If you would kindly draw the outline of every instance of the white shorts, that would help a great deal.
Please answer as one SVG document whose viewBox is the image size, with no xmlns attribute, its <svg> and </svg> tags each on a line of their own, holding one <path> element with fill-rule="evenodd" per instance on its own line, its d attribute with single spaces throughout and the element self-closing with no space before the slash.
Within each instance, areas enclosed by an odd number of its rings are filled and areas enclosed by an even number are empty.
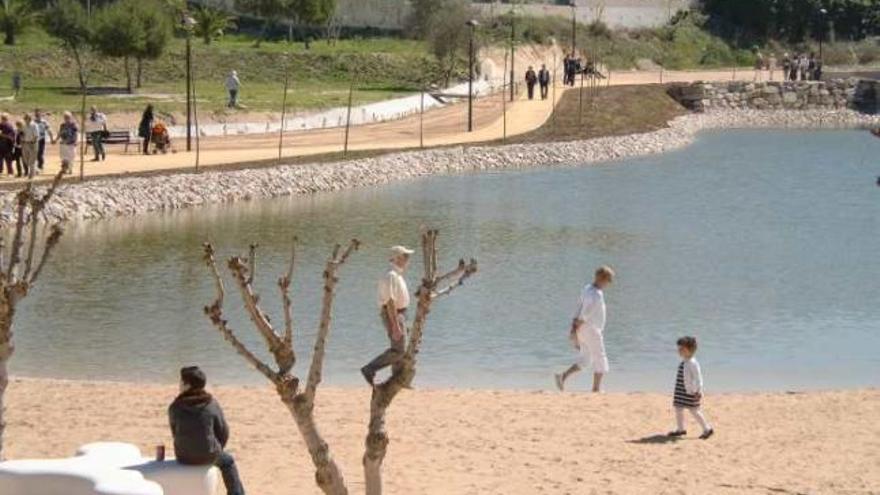
<svg viewBox="0 0 880 495">
<path fill-rule="evenodd" d="M 604 344 L 603 334 L 600 330 L 594 329 L 581 328 L 577 333 L 577 336 L 580 348 L 580 354 L 578 360 L 578 365 L 585 369 L 591 363 L 594 373 L 608 373 L 609 369 L 609 364 Z"/>
</svg>

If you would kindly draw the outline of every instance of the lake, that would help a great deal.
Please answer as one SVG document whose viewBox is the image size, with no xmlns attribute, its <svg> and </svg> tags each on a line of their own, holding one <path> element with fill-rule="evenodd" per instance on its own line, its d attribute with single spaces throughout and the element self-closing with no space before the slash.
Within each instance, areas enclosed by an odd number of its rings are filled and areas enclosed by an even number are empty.
<svg viewBox="0 0 880 495">
<path fill-rule="evenodd" d="M 611 264 L 618 273 L 617 283 L 605 293 L 609 311 L 606 339 L 612 370 L 607 380 L 609 391 L 669 390 L 678 364 L 674 340 L 683 334 L 695 334 L 708 390 L 778 390 L 878 386 L 880 372 L 880 189 L 876 184 L 880 141 L 863 131 L 728 131 L 701 134 L 694 145 L 676 152 L 601 165 L 439 177 L 339 193 L 278 199 L 72 225 L 35 291 L 18 310 L 12 373 L 21 376 L 157 382 L 173 382 L 180 365 L 201 364 L 215 383 L 264 383 L 221 339 L 201 311 L 213 298 L 213 283 L 201 259 L 201 242 L 210 238 L 222 257 L 246 252 L 249 242 L 259 242 L 258 283 L 264 306 L 279 326 L 282 320 L 275 279 L 284 271 L 292 236 L 300 238 L 294 295 L 300 373 L 305 373 L 318 318 L 323 263 L 334 243 L 357 237 L 365 244 L 342 270 L 326 366 L 326 381 L 333 385 L 362 385 L 357 369 L 385 347 L 384 331 L 378 321 L 374 293 L 377 278 L 386 270 L 387 246 L 400 243 L 416 245 L 422 225 L 441 229 L 441 259 L 450 267 L 460 255 L 479 259 L 481 272 L 453 296 L 438 302 L 430 318 L 418 368 L 417 387 L 549 389 L 553 373 L 569 365 L 573 356 L 566 337 L 579 292 L 598 264 Z M 243 311 L 237 294 L 228 286 L 226 313 L 240 337 L 262 351 L 262 345 Z M 408 276 L 412 288 L 419 282 L 419 258 Z M 571 386 L 584 390 L 590 381 L 584 375 Z"/>
</svg>

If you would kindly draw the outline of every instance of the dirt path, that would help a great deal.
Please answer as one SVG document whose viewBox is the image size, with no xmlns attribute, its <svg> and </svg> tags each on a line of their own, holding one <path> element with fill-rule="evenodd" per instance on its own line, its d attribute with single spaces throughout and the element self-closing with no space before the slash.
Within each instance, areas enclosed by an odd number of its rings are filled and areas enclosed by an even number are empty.
<svg viewBox="0 0 880 495">
<path fill-rule="evenodd" d="M 492 141 L 497 141 L 505 132 L 511 136 L 533 131 L 542 125 L 552 113 L 551 99 L 528 101 L 522 93 L 516 101 L 503 103 L 501 94 L 477 99 L 474 105 L 474 132 L 467 132 L 467 103 L 461 103 L 426 112 L 421 125 L 418 114 L 396 121 L 353 127 L 350 132 L 349 150 L 377 150 L 413 148 L 420 146 L 420 128 L 424 129 L 424 145 L 428 147 Z M 199 166 L 206 167 L 237 163 L 278 159 L 278 134 L 261 134 L 203 138 L 199 144 Z M 183 152 L 146 156 L 135 154 L 137 147 L 131 146 L 128 154 L 123 154 L 121 146 L 110 146 L 107 161 L 98 163 L 90 162 L 90 154 L 85 155 L 84 176 L 114 175 L 194 168 L 196 161 L 196 152 Z M 343 148 L 344 128 L 313 131 L 285 133 L 282 157 L 305 156 L 339 152 Z M 731 80 L 734 74 L 733 70 L 690 72 L 618 72 L 610 74 L 601 84 L 608 85 L 637 85 L 676 82 L 690 82 L 702 80 Z M 44 177 L 57 171 L 60 165 L 56 145 L 47 150 L 48 165 Z M 752 80 L 755 72 L 740 70 L 735 73 L 738 80 Z M 566 90 L 558 85 L 555 94 L 557 102 Z M 176 150 L 183 150 L 185 142 L 178 138 L 175 143 Z M 10 183 L 16 179 L 4 178 L 1 183 Z M 507 118 L 502 118 L 505 107 Z M 78 163 L 75 169 L 78 175 Z"/>
</svg>

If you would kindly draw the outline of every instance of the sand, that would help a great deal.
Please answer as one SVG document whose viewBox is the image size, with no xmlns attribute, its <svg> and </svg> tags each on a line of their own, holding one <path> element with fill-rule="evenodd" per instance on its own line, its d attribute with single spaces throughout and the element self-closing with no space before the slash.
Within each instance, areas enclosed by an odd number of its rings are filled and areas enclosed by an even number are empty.
<svg viewBox="0 0 880 495">
<path fill-rule="evenodd" d="M 386 494 L 652 494 L 675 493 L 712 494 L 879 494 L 880 484 L 880 390 L 756 394 L 708 394 L 704 407 L 718 434 L 705 442 L 692 436 L 678 442 L 659 437 L 673 425 L 668 394 L 640 393 L 597 395 L 543 391 L 418 390 L 402 394 L 389 412 L 390 450 L 386 460 Z M 150 452 L 157 443 L 171 444 L 164 409 L 175 393 L 175 386 L 26 379 L 15 379 L 8 393 L 7 455 L 11 458 L 67 456 L 80 444 L 98 440 L 119 440 L 135 443 Z M 310 462 L 288 414 L 269 387 L 213 387 L 233 428 L 230 448 L 236 456 L 249 494 L 316 494 Z M 364 492 L 360 464 L 368 407 L 368 389 L 319 389 L 317 417 L 335 456 L 340 460 L 353 494 Z"/>
</svg>

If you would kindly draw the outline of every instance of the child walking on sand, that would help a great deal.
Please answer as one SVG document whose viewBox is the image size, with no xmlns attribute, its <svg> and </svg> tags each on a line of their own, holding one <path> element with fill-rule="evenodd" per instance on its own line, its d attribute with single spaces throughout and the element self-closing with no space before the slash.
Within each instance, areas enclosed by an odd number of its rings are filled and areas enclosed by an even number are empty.
<svg viewBox="0 0 880 495">
<path fill-rule="evenodd" d="M 686 336 L 677 340 L 678 352 L 682 359 L 677 372 L 673 403 L 676 417 L 676 430 L 669 433 L 669 437 L 679 437 L 687 434 L 684 425 L 684 412 L 686 408 L 700 425 L 703 431 L 699 438 L 705 440 L 712 436 L 714 431 L 702 412 L 701 403 L 703 387 L 703 380 L 699 363 L 694 356 L 697 349 L 697 342 L 694 337 Z"/>
</svg>

